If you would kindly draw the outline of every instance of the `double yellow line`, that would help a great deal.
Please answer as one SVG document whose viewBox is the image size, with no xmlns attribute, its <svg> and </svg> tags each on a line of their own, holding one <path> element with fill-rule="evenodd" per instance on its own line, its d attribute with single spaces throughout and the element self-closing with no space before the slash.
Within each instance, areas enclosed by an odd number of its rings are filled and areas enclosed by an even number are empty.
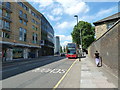
<svg viewBox="0 0 120 90">
<path fill-rule="evenodd" d="M 67 71 L 59 81 L 53 88 L 52 90 L 55 90 L 60 84 L 66 76 L 73 66 L 78 60 L 79 59 L 75 60 L 68 70 Z"/>
</svg>

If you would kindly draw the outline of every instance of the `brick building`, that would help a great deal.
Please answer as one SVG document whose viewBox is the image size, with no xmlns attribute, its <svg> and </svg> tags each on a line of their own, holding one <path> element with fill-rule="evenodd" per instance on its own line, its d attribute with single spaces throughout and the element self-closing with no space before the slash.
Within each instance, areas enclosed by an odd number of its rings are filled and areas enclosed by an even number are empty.
<svg viewBox="0 0 120 90">
<path fill-rule="evenodd" d="M 54 35 L 54 31 L 52 27 L 45 17 L 28 3 L 29 2 L 0 2 L 0 38 L 0 42 L 2 45 L 2 55 L 5 56 L 6 56 L 6 60 L 9 60 L 22 58 L 26 59 L 27 58 L 34 58 L 42 55 L 43 50 L 42 48 L 45 44 L 47 48 L 49 48 L 49 44 L 52 44 L 52 48 L 54 48 L 53 39 Z M 42 33 L 43 29 L 42 28 L 44 22 L 44 27 L 51 27 L 45 29 L 46 31 L 46 36 Z M 45 43 L 42 47 L 41 41 L 49 42 L 50 43 Z M 42 21 L 41 19 L 43 18 L 47 21 L 43 21 L 43 23 L 40 22 Z M 50 48 L 51 51 L 48 53 L 53 53 L 54 49 L 53 50 Z M 41 37 L 45 37 L 46 38 L 45 40 Z M 43 55 L 47 55 L 49 54 L 45 54 Z M 51 35 L 51 36 L 49 35 L 50 33 Z"/>
<path fill-rule="evenodd" d="M 115 14 L 111 16 L 110 16 L 98 21 L 93 23 L 95 26 L 95 31 L 96 39 L 98 39 L 100 37 L 107 31 L 111 28 L 120 17 L 120 12 Z"/>
</svg>

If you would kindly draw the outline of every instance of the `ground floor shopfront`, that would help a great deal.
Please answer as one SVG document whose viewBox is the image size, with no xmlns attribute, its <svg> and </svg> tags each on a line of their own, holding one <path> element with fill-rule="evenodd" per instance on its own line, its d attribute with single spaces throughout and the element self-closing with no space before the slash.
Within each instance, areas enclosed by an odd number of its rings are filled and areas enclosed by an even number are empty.
<svg viewBox="0 0 120 90">
<path fill-rule="evenodd" d="M 23 45 L 18 45 L 6 44 L 2 44 L 2 60 L 4 61 L 18 59 L 23 59 L 32 58 L 36 58 L 40 56 L 41 56 L 41 47 L 32 46 L 28 45 L 30 46 L 26 45 L 27 46 Z"/>
<path fill-rule="evenodd" d="M 42 56 L 54 55 L 54 48 L 53 47 L 43 46 L 41 48 L 41 52 Z"/>
</svg>

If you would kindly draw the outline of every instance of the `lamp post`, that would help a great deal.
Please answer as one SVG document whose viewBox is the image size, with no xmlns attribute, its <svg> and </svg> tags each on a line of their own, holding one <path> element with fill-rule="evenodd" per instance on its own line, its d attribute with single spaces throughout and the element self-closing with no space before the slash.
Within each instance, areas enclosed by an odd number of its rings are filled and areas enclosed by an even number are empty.
<svg viewBox="0 0 120 90">
<path fill-rule="evenodd" d="M 81 56 L 83 54 L 82 51 L 82 40 L 81 29 L 80 30 L 80 43 L 81 47 L 79 46 L 81 50 Z M 73 16 L 77 18 L 77 28 L 78 26 L 78 15 L 75 15 Z"/>
</svg>

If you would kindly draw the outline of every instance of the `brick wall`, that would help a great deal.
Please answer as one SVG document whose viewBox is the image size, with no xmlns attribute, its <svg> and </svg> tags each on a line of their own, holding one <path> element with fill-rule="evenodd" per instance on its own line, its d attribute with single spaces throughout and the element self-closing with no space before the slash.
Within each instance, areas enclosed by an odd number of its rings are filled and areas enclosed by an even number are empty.
<svg viewBox="0 0 120 90">
<path fill-rule="evenodd" d="M 94 53 L 97 49 L 99 51 L 100 55 L 100 57 L 101 55 L 103 59 L 103 63 L 109 67 L 116 73 L 113 73 L 117 75 L 118 67 L 118 40 L 120 40 L 120 36 L 118 33 L 119 29 L 118 30 L 119 23 L 112 28 L 112 29 L 107 32 L 100 38 L 91 44 L 89 48 L 88 49 L 89 55 L 92 59 L 94 57 Z M 120 46 L 119 49 L 120 51 Z M 119 35 L 119 37 L 117 36 Z"/>
<path fill-rule="evenodd" d="M 107 25 L 106 24 L 102 24 L 100 25 L 95 27 L 95 30 L 96 34 L 95 32 L 96 36 L 97 39 L 104 34 L 107 30 Z"/>
</svg>

